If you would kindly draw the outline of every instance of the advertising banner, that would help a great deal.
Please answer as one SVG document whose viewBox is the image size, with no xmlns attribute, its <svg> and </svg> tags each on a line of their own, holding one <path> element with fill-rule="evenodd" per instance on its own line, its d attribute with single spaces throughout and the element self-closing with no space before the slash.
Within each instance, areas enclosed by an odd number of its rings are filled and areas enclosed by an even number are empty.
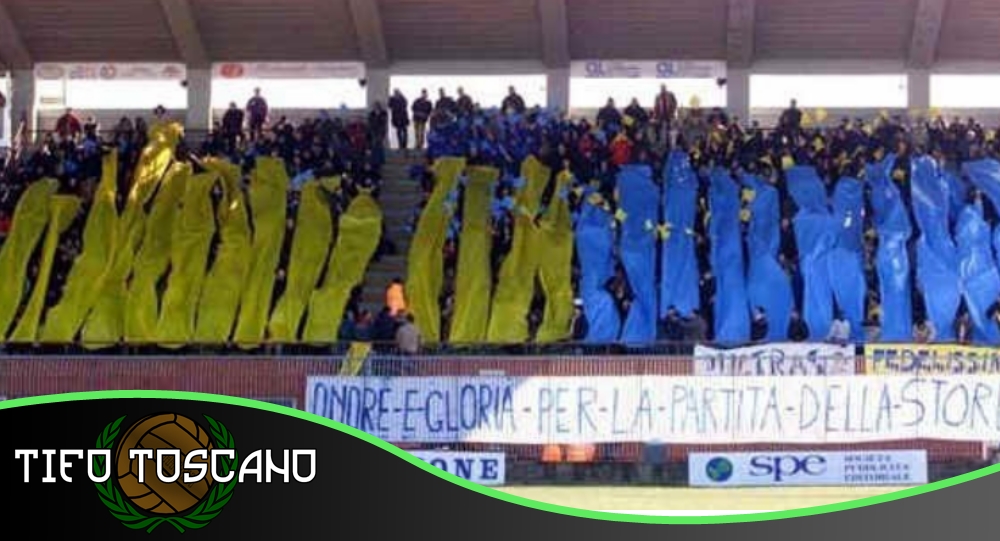
<svg viewBox="0 0 1000 541">
<path fill-rule="evenodd" d="M 505 453 L 443 451 L 433 450 L 431 451 L 412 451 L 411 454 L 432 465 L 447 472 L 462 478 L 479 484 L 491 486 L 503 485 L 505 481 Z"/>
<path fill-rule="evenodd" d="M 870 344 L 865 346 L 865 372 L 869 374 L 985 374 L 995 375 L 1000 373 L 1000 348 L 967 346 L 950 344 Z"/>
<path fill-rule="evenodd" d="M 60 80 L 172 80 L 180 81 L 186 78 L 186 65 L 178 63 L 43 63 L 35 65 L 35 75 L 38 79 L 51 81 Z"/>
<path fill-rule="evenodd" d="M 661 79 L 678 78 L 713 78 L 724 77 L 726 70 L 724 62 L 712 61 L 677 61 L 673 60 L 645 61 L 610 60 L 586 60 L 570 62 L 570 76 L 574 78 L 610 78 L 614 79 L 633 78 Z"/>
<path fill-rule="evenodd" d="M 809 376 L 720 378 L 699 376 L 379 377 L 320 377 L 309 377 L 306 390 L 306 411 L 334 420 L 392 442 L 465 442 L 513 444 L 647 442 L 706 444 L 767 443 L 858 443 L 876 441 L 927 439 L 980 442 L 1000 440 L 1000 376 L 942 376 L 931 378 L 900 376 Z"/>
<path fill-rule="evenodd" d="M 688 461 L 690 486 L 699 487 L 792 486 L 913 486 L 928 483 L 927 453 L 923 450 L 873 450 L 845 452 L 811 451 L 781 451 L 730 453 L 690 453 Z"/>
<path fill-rule="evenodd" d="M 854 347 L 820 343 L 776 343 L 766 345 L 725 349 L 719 349 L 696 344 L 694 351 L 694 375 L 703 376 L 798 376 L 853 375 L 855 371 Z"/>
<path fill-rule="evenodd" d="M 246 63 L 233 62 L 214 64 L 213 69 L 213 77 L 224 79 L 304 79 L 347 78 L 360 79 L 365 77 L 365 67 L 363 63 L 357 62 L 290 62 L 286 63 L 274 62 L 252 62 Z"/>
</svg>

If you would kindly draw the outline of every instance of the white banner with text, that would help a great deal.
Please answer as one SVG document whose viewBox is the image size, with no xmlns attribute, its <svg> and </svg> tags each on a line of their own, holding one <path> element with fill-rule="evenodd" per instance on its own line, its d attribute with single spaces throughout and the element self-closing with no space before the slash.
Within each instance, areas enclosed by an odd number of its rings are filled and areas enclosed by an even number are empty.
<svg viewBox="0 0 1000 541">
<path fill-rule="evenodd" d="M 570 76 L 574 78 L 603 78 L 618 79 L 641 78 L 654 79 L 687 78 L 693 79 L 725 77 L 726 67 L 724 62 L 714 61 L 688 61 L 666 60 L 640 61 L 618 60 L 584 60 L 570 62 Z"/>
<path fill-rule="evenodd" d="M 307 379 L 306 410 L 393 442 L 468 442 L 516 444 L 646 442 L 718 444 L 741 443 L 847 443 L 925 438 L 961 441 L 1000 441 L 1000 376 L 945 376 L 930 378 L 905 376 L 719 377 L 688 376 L 382 377 L 356 377 L 316 376 Z"/>
<path fill-rule="evenodd" d="M 913 486 L 928 483 L 927 454 L 925 450 L 873 450 L 852 452 L 806 451 L 783 451 L 716 453 L 691 453 L 688 459 L 689 485 L 699 487 L 791 486 Z"/>
<path fill-rule="evenodd" d="M 428 463 L 451 474 L 476 483 L 489 486 L 503 485 L 505 481 L 505 453 L 475 452 L 463 452 L 431 450 L 429 451 L 412 451 L 411 454 Z"/>
<path fill-rule="evenodd" d="M 854 347 L 820 343 L 776 343 L 765 345 L 724 349 L 720 349 L 699 345 L 694 347 L 694 375 L 705 376 L 803 376 L 855 375 L 855 364 Z"/>
</svg>

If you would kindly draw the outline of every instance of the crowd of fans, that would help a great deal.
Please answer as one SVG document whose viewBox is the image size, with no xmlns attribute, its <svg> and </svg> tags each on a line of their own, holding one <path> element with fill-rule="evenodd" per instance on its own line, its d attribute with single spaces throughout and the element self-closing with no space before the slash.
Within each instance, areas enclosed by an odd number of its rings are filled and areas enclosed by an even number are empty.
<svg viewBox="0 0 1000 541">
<path fill-rule="evenodd" d="M 792 223 L 796 208 L 788 193 L 783 162 L 814 165 L 830 192 L 840 176 L 863 177 L 865 165 L 891 152 L 898 157 L 891 176 L 909 201 L 909 159 L 926 153 L 951 169 L 967 160 L 1000 155 L 1000 143 L 992 131 L 973 120 L 883 115 L 875 120 L 844 118 L 833 127 L 815 127 L 793 101 L 772 129 L 741 121 L 721 109 L 679 108 L 677 97 L 664 86 L 648 110 L 634 100 L 622 109 L 610 98 L 594 119 L 574 118 L 537 107 L 529 108 L 513 86 L 499 107 L 484 108 L 459 88 L 454 98 L 441 88 L 433 102 L 425 89 L 412 103 L 397 89 L 384 105 L 376 102 L 366 117 L 340 118 L 325 113 L 293 124 L 285 117 L 273 118 L 259 89 L 243 108 L 233 103 L 201 144 L 193 149 L 181 142 L 179 157 L 222 156 L 250 171 L 256 156 L 282 157 L 294 186 L 287 203 L 293 212 L 298 200 L 296 189 L 307 179 L 338 175 L 343 178 L 341 193 L 330 195 L 331 210 L 338 216 L 362 189 L 378 196 L 389 137 L 407 154 L 412 150 L 422 154 L 409 174 L 427 197 L 435 184 L 430 166 L 438 156 L 464 156 L 470 165 L 492 165 L 503 173 L 496 187 L 491 220 L 493 277 L 512 245 L 514 200 L 521 161 L 534 155 L 555 174 L 569 170 L 574 180 L 568 192 L 556 194 L 551 182 L 543 197 L 543 209 L 556 197 L 566 197 L 576 218 L 587 193 L 597 192 L 612 216 L 616 210 L 616 174 L 623 165 L 648 164 L 659 183 L 667 153 L 678 149 L 687 153 L 695 170 L 704 177 L 713 166 L 757 175 L 776 186 L 781 200 L 781 242 L 779 260 L 793 285 L 796 307 L 802 307 L 803 281 Z M 82 226 L 101 168 L 101 157 L 110 147 L 119 150 L 119 204 L 121 208 L 139 153 L 146 141 L 146 124 L 142 118 L 124 118 L 111 130 L 103 131 L 92 117 L 82 121 L 69 109 L 35 151 L 0 169 L 0 243 L 7 234 L 18 198 L 29 183 L 44 176 L 59 179 L 61 193 L 76 194 L 85 201 L 79 218 L 62 238 L 53 272 L 49 306 L 56 303 L 73 259 L 80 253 Z M 683 315 L 672 309 L 661 323 L 659 337 L 663 341 L 690 342 L 711 341 L 715 280 L 709 261 L 707 182 L 701 182 L 695 222 L 696 253 L 701 280 L 701 311 Z M 419 348 L 419 332 L 406 312 L 401 280 L 393 284 L 398 300 L 375 316 L 362 308 L 360 287 L 353 293 L 339 338 L 346 340 L 392 341 L 403 335 L 409 352 Z M 462 216 L 459 192 L 445 248 L 444 291 L 441 302 L 444 330 L 450 327 Z M 874 258 L 877 241 L 870 210 L 865 215 L 865 265 L 868 282 L 868 339 L 877 339 L 879 300 Z M 621 263 L 606 285 L 624 317 L 634 297 Z M 924 315 L 919 292 L 914 290 L 915 341 L 933 341 L 936 331 Z M 788 339 L 802 341 L 810 334 L 796 309 L 788 329 Z M 755 307 L 751 315 L 753 339 L 767 335 L 767 314 Z M 540 322 L 545 300 L 537 288 L 528 319 L 533 333 Z M 827 334 L 830 340 L 847 341 L 852 333 L 840 314 Z M 579 300 L 573 322 L 573 339 L 582 339 L 589 325 Z M 286 274 L 292 235 L 287 235 L 276 283 L 280 295 Z M 960 341 L 968 341 L 971 329 L 966 311 L 955 320 Z M 38 261 L 31 262 L 27 287 L 38 277 Z M 378 255 L 394 250 L 391 242 L 384 238 Z M 574 288 L 581 272 L 574 257 Z M 289 213 L 289 232 L 294 226 L 294 212 Z M 153 114 L 161 118 L 167 113 L 159 107 Z M 967 197 L 979 197 L 971 188 Z M 410 145 L 411 127 L 416 140 Z"/>
<path fill-rule="evenodd" d="M 788 340 L 804 341 L 811 335 L 800 313 L 804 285 L 792 222 L 797 209 L 788 192 L 783 163 L 814 166 L 831 195 L 837 179 L 847 176 L 863 179 L 866 165 L 891 153 L 897 157 L 891 174 L 909 208 L 910 158 L 927 154 L 956 174 L 962 161 L 1000 156 L 1000 143 L 994 132 L 972 119 L 881 115 L 878 119 L 844 118 L 833 127 L 817 127 L 793 100 L 772 129 L 764 129 L 755 121 L 748 124 L 720 109 L 679 108 L 676 96 L 663 85 L 650 111 L 634 99 L 622 110 L 610 98 L 594 119 L 574 118 L 537 108 L 528 109 L 513 87 L 499 109 L 482 109 L 459 88 L 457 100 L 440 90 L 438 100 L 430 106 L 425 90 L 407 112 L 405 98 L 396 90 L 391 101 L 392 123 L 399 131 L 399 145 L 405 148 L 404 129 L 413 118 L 420 150 L 426 123 L 426 164 L 416 166 L 410 175 L 422 185 L 426 201 L 434 182 L 429 166 L 437 156 L 463 156 L 470 165 L 492 165 L 504 173 L 496 188 L 492 220 L 494 278 L 513 240 L 514 196 L 521 162 L 530 155 L 536 156 L 556 174 L 567 169 L 573 176 L 573 185 L 566 195 L 576 219 L 586 193 L 597 191 L 612 216 L 616 211 L 615 189 L 617 172 L 627 164 L 649 165 L 655 182 L 662 182 L 666 155 L 675 149 L 688 153 L 693 167 L 702 178 L 695 222 L 696 253 L 700 275 L 701 310 L 683 315 L 672 309 L 659 325 L 658 340 L 690 343 L 711 340 L 715 279 L 709 261 L 707 174 L 712 167 L 724 167 L 735 177 L 744 172 L 760 176 L 779 190 L 781 205 L 781 239 L 779 260 L 793 286 L 795 305 L 787 331 Z M 880 302 L 875 265 L 876 237 L 870 205 L 866 203 L 864 246 L 868 290 L 865 330 L 868 341 L 879 338 Z M 445 284 L 441 304 L 445 330 L 452 312 L 462 215 L 461 192 L 445 247 Z M 936 331 L 924 308 L 916 280 L 912 280 L 914 307 L 914 342 L 934 342 Z M 620 261 L 607 285 L 624 319 L 634 296 Z M 831 329 L 819 330 L 830 341 L 847 343 L 852 335 L 849 321 L 837 310 Z M 751 340 L 759 340 L 768 334 L 768 315 L 757 306 L 751 310 Z M 971 338 L 971 324 L 964 303 L 955 322 L 958 339 L 966 344 Z M 532 333 L 539 325 L 545 304 L 538 286 L 528 319 Z M 573 324 L 573 339 L 582 340 L 589 328 L 579 300 Z M 982 196 L 961 179 L 962 196 L 973 200 Z M 551 182 L 543 198 L 543 209 L 555 196 Z M 987 221 L 995 224 L 997 216 L 987 205 Z M 574 289 L 581 273 L 574 257 Z M 1000 310 L 992 309 L 991 316 L 1000 324 Z"/>
</svg>

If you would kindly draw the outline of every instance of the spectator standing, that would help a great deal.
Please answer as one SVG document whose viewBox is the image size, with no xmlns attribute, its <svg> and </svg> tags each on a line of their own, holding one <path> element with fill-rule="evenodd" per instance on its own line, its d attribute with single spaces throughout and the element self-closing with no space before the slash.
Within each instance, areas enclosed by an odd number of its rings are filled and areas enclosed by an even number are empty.
<svg viewBox="0 0 1000 541">
<path fill-rule="evenodd" d="M 794 342 L 804 342 L 808 340 L 809 336 L 809 330 L 800 313 L 796 310 L 792 310 L 790 314 L 789 324 L 787 334 L 788 339 Z"/>
<path fill-rule="evenodd" d="M 397 144 L 400 149 L 408 151 L 408 133 L 410 122 L 408 107 L 408 102 L 406 98 L 399 89 L 395 89 L 388 101 L 388 106 L 391 113 L 391 123 L 396 132 Z"/>
<path fill-rule="evenodd" d="M 61 142 L 70 141 L 75 141 L 78 136 L 82 133 L 82 125 L 72 108 L 67 108 L 64 114 L 57 119 L 55 130 Z"/>
<path fill-rule="evenodd" d="M 589 332 L 589 322 L 585 314 L 582 300 L 577 298 L 574 302 L 574 312 L 571 325 L 572 333 L 572 340 L 575 342 L 584 342 Z"/>
<path fill-rule="evenodd" d="M 913 332 L 914 339 L 916 343 L 933 343 L 936 339 L 936 329 L 931 321 L 927 318 L 922 318 L 914 325 Z"/>
<path fill-rule="evenodd" d="M 413 102 L 412 109 L 416 148 L 418 151 L 423 149 L 425 145 L 425 138 L 428 121 L 433 110 L 433 106 L 428 97 L 427 89 L 423 89 L 419 98 Z"/>
<path fill-rule="evenodd" d="M 783 111 L 779 120 L 779 127 L 785 136 L 793 137 L 799 133 L 801 127 L 802 117 L 802 113 L 797 106 L 797 100 L 793 99 L 790 102 L 789 108 Z"/>
<path fill-rule="evenodd" d="M 678 105 L 676 96 L 669 90 L 666 85 L 661 85 L 660 91 L 655 100 L 653 113 L 656 129 L 656 139 L 657 143 L 661 143 L 667 140 L 677 114 Z"/>
<path fill-rule="evenodd" d="M 406 314 L 401 317 L 402 321 L 395 334 L 397 348 L 403 355 L 410 356 L 419 354 L 421 345 L 421 339 L 420 332 L 416 325 L 412 314 Z"/>
<path fill-rule="evenodd" d="M 756 342 L 760 342 L 766 339 L 769 331 L 769 325 L 765 310 L 759 306 L 753 310 L 751 325 L 751 341 Z"/>
<path fill-rule="evenodd" d="M 438 99 L 434 105 L 434 109 L 437 111 L 441 111 L 453 114 L 457 113 L 457 104 L 455 100 L 449 96 L 447 94 L 444 88 L 439 88 L 439 95 Z"/>
<path fill-rule="evenodd" d="M 832 323 L 827 336 L 827 341 L 838 344 L 845 345 L 849 343 L 851 334 L 850 324 L 843 313 L 838 311 Z"/>
<path fill-rule="evenodd" d="M 376 101 L 368 116 L 368 128 L 371 133 L 374 145 L 380 147 L 384 146 L 388 135 L 388 130 L 389 116 L 388 112 L 380 101 Z"/>
<path fill-rule="evenodd" d="M 266 122 L 268 114 L 268 105 L 266 100 L 262 97 L 260 88 L 255 88 L 253 97 L 249 100 L 246 107 L 249 124 L 250 139 L 254 141 L 258 140 L 262 134 L 263 127 Z"/>
<path fill-rule="evenodd" d="M 972 330 L 972 324 L 970 314 L 964 309 L 960 314 L 955 323 L 955 329 L 956 341 L 960 344 L 966 345 L 971 342 Z"/>
<path fill-rule="evenodd" d="M 401 315 L 406 311 L 407 306 L 405 298 L 405 291 L 403 279 L 396 276 L 386 290 L 386 305 L 389 309 L 389 314 L 394 317 Z"/>
<path fill-rule="evenodd" d="M 614 99 L 609 98 L 604 107 L 599 110 L 596 118 L 598 127 L 607 133 L 617 130 L 621 123 L 621 113 L 617 110 Z"/>
<path fill-rule="evenodd" d="M 7 106 L 7 98 L 1 90 L 0 93 L 0 135 L 1 137 L 5 130 L 4 122 L 5 120 L 5 116 L 4 112 Z M 15 135 L 12 132 L 11 136 Z"/>
<path fill-rule="evenodd" d="M 685 340 L 690 344 L 698 344 L 704 342 L 707 336 L 707 323 L 701 314 L 699 310 L 695 309 L 683 321 L 685 329 Z"/>
<path fill-rule="evenodd" d="M 512 114 L 522 115 L 526 110 L 526 105 L 523 99 L 516 91 L 515 86 L 510 86 L 508 89 L 508 94 L 502 102 L 501 107 L 502 111 L 507 114 Z"/>
<path fill-rule="evenodd" d="M 471 117 L 473 114 L 475 109 L 475 105 L 471 97 L 465 93 L 463 87 L 458 87 L 457 91 L 458 97 L 456 105 L 457 107 L 458 114 L 463 117 Z"/>
<path fill-rule="evenodd" d="M 242 136 L 243 125 L 245 116 L 243 111 L 237 107 L 236 102 L 231 102 L 222 119 L 222 132 L 226 145 L 227 152 L 233 152 Z"/>
</svg>

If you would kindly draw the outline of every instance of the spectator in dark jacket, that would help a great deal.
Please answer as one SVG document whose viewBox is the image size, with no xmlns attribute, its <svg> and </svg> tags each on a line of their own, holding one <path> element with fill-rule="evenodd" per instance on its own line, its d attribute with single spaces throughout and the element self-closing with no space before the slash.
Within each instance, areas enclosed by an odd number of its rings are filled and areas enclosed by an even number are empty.
<svg viewBox="0 0 1000 541">
<path fill-rule="evenodd" d="M 383 106 L 381 102 L 376 101 L 368 116 L 368 128 L 371 133 L 374 145 L 379 146 L 384 146 L 388 133 L 389 114 Z"/>
<path fill-rule="evenodd" d="M 769 331 L 769 325 L 765 310 L 761 307 L 757 306 L 753 311 L 751 323 L 751 340 L 754 342 L 759 342 L 766 339 Z"/>
<path fill-rule="evenodd" d="M 406 98 L 399 89 L 395 89 L 388 101 L 388 106 L 391 113 L 391 123 L 396 132 L 397 144 L 400 149 L 406 150 L 408 146 L 408 132 L 410 121 L 408 106 L 408 102 Z"/>
<path fill-rule="evenodd" d="M 793 310 L 790 314 L 789 324 L 787 333 L 788 339 L 794 342 L 803 342 L 809 339 L 809 330 L 805 322 L 797 310 Z"/>
<path fill-rule="evenodd" d="M 248 102 L 246 108 L 249 121 L 249 128 L 251 140 L 256 140 L 261 136 L 263 128 L 268 116 L 268 105 L 265 99 L 262 97 L 260 88 L 255 88 L 253 97 Z"/>
<path fill-rule="evenodd" d="M 241 136 L 244 122 L 244 112 L 240 110 L 235 102 L 231 102 L 222 120 L 222 133 L 227 145 L 227 151 L 232 152 Z"/>
<path fill-rule="evenodd" d="M 418 151 L 423 149 L 425 145 L 425 136 L 428 121 L 433 110 L 433 106 L 428 97 L 427 89 L 423 89 L 419 98 L 413 102 L 412 107 L 413 120 L 416 143 L 416 148 Z"/>
<path fill-rule="evenodd" d="M 508 90 L 508 96 L 505 97 L 502 103 L 501 108 L 504 112 L 509 114 L 512 113 L 520 115 L 526 111 L 526 105 L 523 99 L 516 91 L 515 87 L 510 86 Z"/>
</svg>

